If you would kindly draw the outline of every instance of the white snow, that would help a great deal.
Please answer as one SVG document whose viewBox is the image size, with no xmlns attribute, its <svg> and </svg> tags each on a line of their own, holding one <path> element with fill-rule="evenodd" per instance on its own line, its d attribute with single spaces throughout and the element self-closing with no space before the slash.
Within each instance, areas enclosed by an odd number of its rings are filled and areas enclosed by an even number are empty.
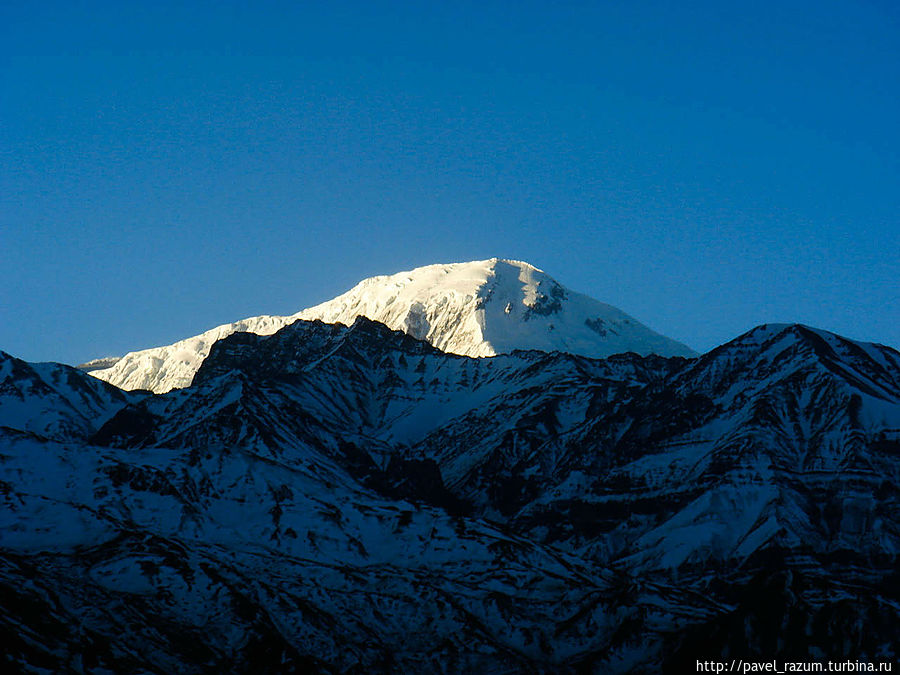
<svg viewBox="0 0 900 675">
<path fill-rule="evenodd" d="M 396 274 L 365 279 L 347 292 L 331 300 L 288 316 L 258 316 L 218 327 L 171 345 L 129 353 L 110 368 L 91 371 L 92 375 L 127 390 L 146 389 L 161 393 L 188 385 L 215 341 L 240 330 L 267 336 L 298 319 L 350 324 L 361 315 L 425 340 L 443 351 L 481 358 L 520 349 L 570 352 L 592 357 L 603 357 L 628 351 L 667 356 L 694 356 L 694 352 L 684 345 L 654 332 L 617 308 L 564 288 L 542 271 L 525 262 L 493 258 L 488 260 L 427 266 Z"/>
</svg>

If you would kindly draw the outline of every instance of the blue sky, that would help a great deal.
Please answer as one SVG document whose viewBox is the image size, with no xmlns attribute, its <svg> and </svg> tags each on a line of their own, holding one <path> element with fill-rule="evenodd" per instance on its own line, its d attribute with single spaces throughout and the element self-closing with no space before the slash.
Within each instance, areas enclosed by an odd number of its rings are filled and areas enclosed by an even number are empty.
<svg viewBox="0 0 900 675">
<path fill-rule="evenodd" d="M 440 262 L 505 257 L 528 260 L 571 288 L 617 306 L 663 333 L 704 351 L 760 323 L 795 321 L 900 348 L 900 11 L 893 2 L 787 2 L 772 3 L 254 3 L 3 3 L 0 7 L 0 348 L 27 360 L 79 361 L 171 342 L 222 323 L 261 313 L 290 313 L 340 294 L 364 277 Z"/>
</svg>

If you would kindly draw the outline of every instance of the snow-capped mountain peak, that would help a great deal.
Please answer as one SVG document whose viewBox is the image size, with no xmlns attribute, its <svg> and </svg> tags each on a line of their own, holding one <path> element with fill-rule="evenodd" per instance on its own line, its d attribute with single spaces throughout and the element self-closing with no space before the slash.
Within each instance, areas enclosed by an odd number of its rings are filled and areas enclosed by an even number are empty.
<svg viewBox="0 0 900 675">
<path fill-rule="evenodd" d="M 519 349 L 537 349 L 545 351 L 565 351 L 598 358 L 626 351 L 686 356 L 694 354 L 687 347 L 654 333 L 620 310 L 565 288 L 544 272 L 526 262 L 493 258 L 488 260 L 428 266 L 397 274 L 366 279 L 345 294 L 299 313 L 296 318 L 350 324 L 358 315 L 366 316 L 429 342 L 443 351 L 470 356 L 490 356 Z"/>
<path fill-rule="evenodd" d="M 130 353 L 110 368 L 91 371 L 93 375 L 125 389 L 149 389 L 159 393 L 188 385 L 214 342 L 238 330 L 267 335 L 298 319 L 350 324 L 361 315 L 428 342 L 445 352 L 476 357 L 491 356 L 520 349 L 568 352 L 597 358 L 630 351 L 643 355 L 653 353 L 665 356 L 694 356 L 687 346 L 658 334 L 616 308 L 565 288 L 543 271 L 525 262 L 495 258 L 480 261 L 431 265 L 396 274 L 365 279 L 341 296 L 289 316 L 259 316 L 219 327 L 172 345 Z"/>
</svg>

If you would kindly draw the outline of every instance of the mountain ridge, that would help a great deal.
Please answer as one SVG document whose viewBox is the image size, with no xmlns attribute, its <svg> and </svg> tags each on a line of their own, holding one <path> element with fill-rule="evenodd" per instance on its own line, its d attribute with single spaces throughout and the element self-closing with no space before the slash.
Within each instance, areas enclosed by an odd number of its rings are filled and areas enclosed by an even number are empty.
<svg viewBox="0 0 900 675">
<path fill-rule="evenodd" d="M 125 389 L 149 389 L 159 393 L 188 385 L 214 342 L 234 332 L 244 331 L 267 335 L 300 318 L 351 325 L 357 316 L 365 316 L 425 340 L 444 351 L 470 356 L 488 356 L 520 349 L 564 351 L 598 357 L 629 351 L 645 354 L 692 356 L 694 352 L 684 345 L 656 333 L 616 308 L 565 288 L 548 275 L 528 263 L 494 258 L 488 260 L 427 266 L 404 272 L 367 278 L 336 298 L 288 316 L 263 315 L 223 325 L 171 345 L 129 353 L 106 368 L 98 368 L 95 362 L 84 364 L 92 375 Z"/>
</svg>

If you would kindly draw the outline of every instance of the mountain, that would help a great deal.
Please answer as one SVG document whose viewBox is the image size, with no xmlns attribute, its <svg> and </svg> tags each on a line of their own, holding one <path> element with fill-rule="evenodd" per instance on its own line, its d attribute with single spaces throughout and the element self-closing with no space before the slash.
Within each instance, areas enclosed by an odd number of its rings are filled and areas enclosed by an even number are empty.
<svg viewBox="0 0 900 675">
<path fill-rule="evenodd" d="M 527 263 L 494 258 L 486 261 L 427 266 L 401 273 L 367 279 L 337 298 L 290 316 L 260 316 L 225 325 L 168 346 L 132 352 L 105 369 L 92 362 L 84 366 L 92 375 L 124 389 L 147 389 L 160 393 L 188 385 L 214 342 L 237 331 L 268 335 L 299 318 L 351 325 L 358 316 L 364 316 L 428 342 L 446 352 L 477 357 L 506 353 L 519 349 L 569 352 L 597 358 L 625 352 L 671 356 L 694 356 L 694 352 L 681 343 L 659 335 L 620 310 L 565 288 L 546 274 Z"/>
<path fill-rule="evenodd" d="M 95 432 L 99 426 L 121 408 L 142 398 L 141 392 L 125 392 L 104 382 L 85 376 L 77 369 L 58 363 L 27 363 L 0 350 L 0 426 L 57 441 L 82 441 Z"/>
<path fill-rule="evenodd" d="M 267 336 L 235 332 L 214 344 L 188 387 L 160 395 L 133 394 L 126 406 L 101 410 L 88 438 L 63 441 L 23 432 L 30 419 L 0 430 L 0 652 L 12 671 L 273 672 L 690 672 L 698 660 L 894 661 L 900 612 L 900 353 L 800 325 L 763 325 L 696 359 L 627 353 L 599 359 L 564 352 L 520 351 L 483 359 L 450 354 L 403 332 L 360 317 L 351 326 L 299 320 Z"/>
</svg>

